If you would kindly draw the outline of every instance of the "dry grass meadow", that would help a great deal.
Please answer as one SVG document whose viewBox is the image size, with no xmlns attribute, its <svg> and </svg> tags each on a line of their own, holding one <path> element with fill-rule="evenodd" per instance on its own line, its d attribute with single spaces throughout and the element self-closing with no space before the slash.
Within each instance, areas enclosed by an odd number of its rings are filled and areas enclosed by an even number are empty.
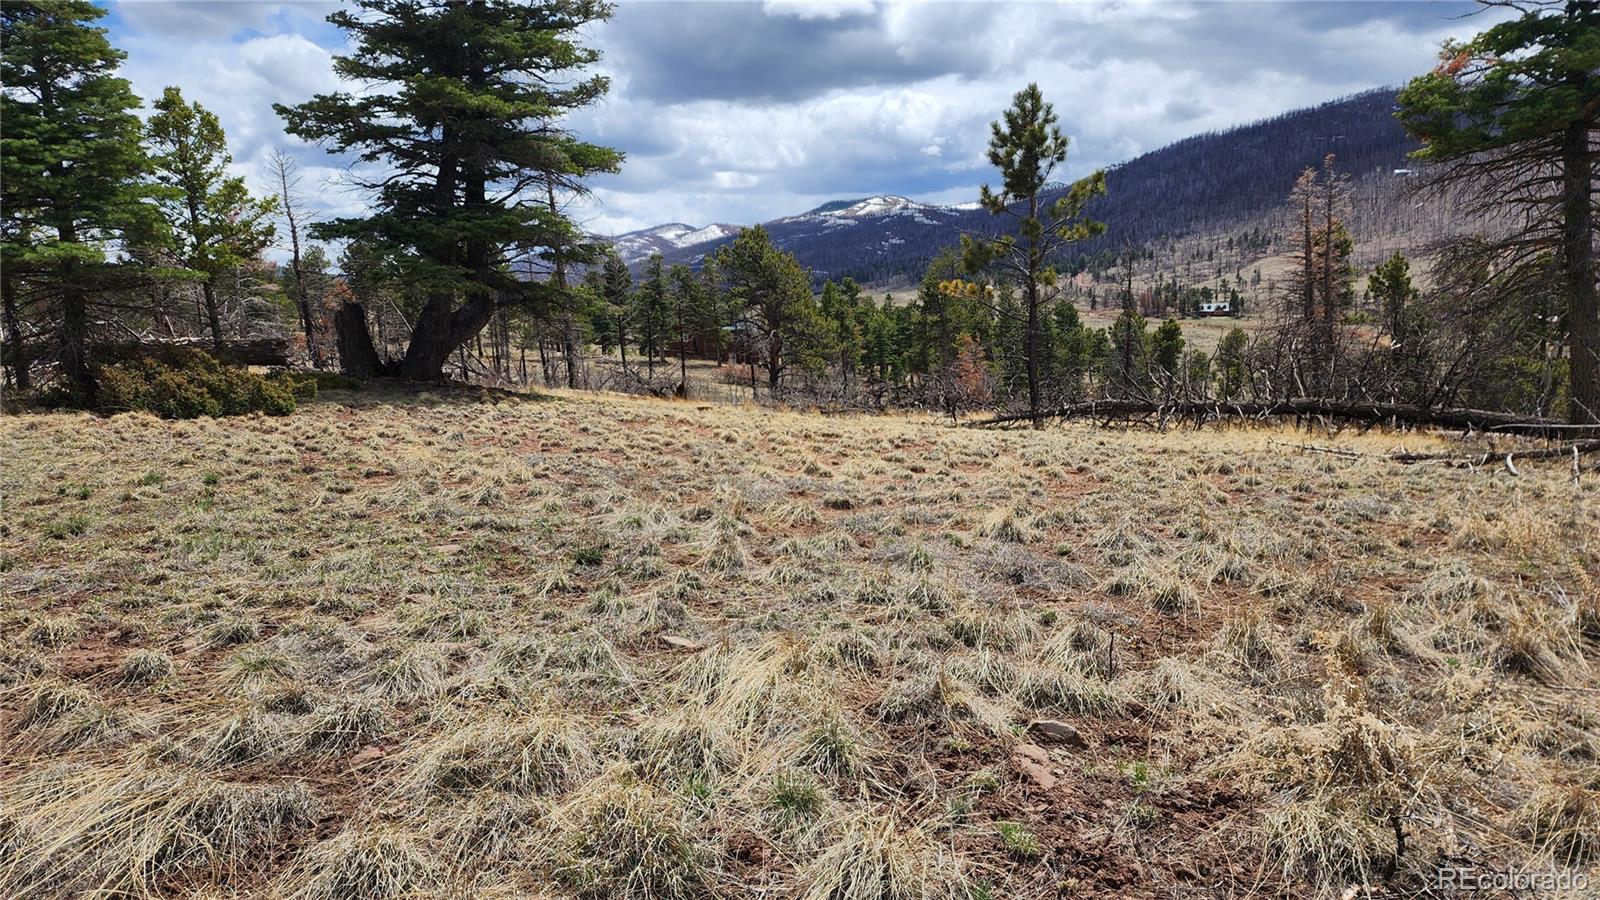
<svg viewBox="0 0 1600 900">
<path fill-rule="evenodd" d="M 1288 430 L 980 432 L 909 418 L 850 418 L 599 396 L 489 397 L 466 393 L 329 395 L 287 418 L 166 422 L 145 416 L 27 415 L 0 419 L 4 520 L 0 551 L 0 896 L 376 898 L 389 897 L 776 898 L 1333 897 L 1421 895 L 1439 865 L 1600 873 L 1600 476 L 1574 486 L 1569 466 L 1522 464 L 1522 475 L 1297 452 Z M 1398 435 L 1315 439 L 1371 453 L 1392 449 Z M 1054 740 L 1031 721 L 1073 725 Z"/>
</svg>

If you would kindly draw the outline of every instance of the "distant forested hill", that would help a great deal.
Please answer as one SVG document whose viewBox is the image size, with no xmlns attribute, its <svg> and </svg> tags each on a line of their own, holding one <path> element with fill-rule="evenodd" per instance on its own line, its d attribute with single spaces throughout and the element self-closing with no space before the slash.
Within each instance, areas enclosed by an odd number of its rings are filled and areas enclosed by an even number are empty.
<svg viewBox="0 0 1600 900">
<path fill-rule="evenodd" d="M 1407 154 L 1414 146 L 1393 117 L 1396 91 L 1382 88 L 1224 131 L 1192 136 L 1109 169 L 1108 195 L 1095 201 L 1091 215 L 1109 225 L 1105 236 L 1075 247 L 1079 261 L 1095 256 L 1109 257 L 1124 246 L 1262 221 L 1283 205 L 1298 174 L 1333 151 L 1340 170 L 1358 178 L 1405 167 Z M 865 283 L 916 280 L 941 248 L 958 243 L 962 229 L 991 231 L 998 223 L 972 204 L 939 207 L 894 196 L 832 201 L 806 213 L 765 223 L 777 244 L 791 252 L 820 279 L 849 276 Z M 727 230 L 703 229 L 695 234 L 714 238 L 678 246 L 664 245 L 668 262 L 696 262 L 728 240 Z M 643 240 L 660 228 L 619 236 L 616 241 L 633 263 L 644 259 L 629 248 L 661 249 L 660 241 Z"/>
</svg>

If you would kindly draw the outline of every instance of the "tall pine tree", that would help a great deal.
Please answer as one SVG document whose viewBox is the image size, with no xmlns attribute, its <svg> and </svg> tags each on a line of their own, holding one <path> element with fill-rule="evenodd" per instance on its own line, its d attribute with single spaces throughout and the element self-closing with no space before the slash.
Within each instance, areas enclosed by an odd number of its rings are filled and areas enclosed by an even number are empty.
<svg viewBox="0 0 1600 900">
<path fill-rule="evenodd" d="M 1036 83 L 1016 94 L 1011 108 L 993 125 L 987 158 L 1001 171 L 1002 185 L 998 193 L 984 184 L 979 203 L 992 215 L 1014 218 L 1018 234 L 991 240 L 963 236 L 964 257 L 969 272 L 993 270 L 1021 288 L 1029 411 L 1036 421 L 1040 413 L 1042 311 L 1057 289 L 1051 261 L 1066 244 L 1103 233 L 1104 225 L 1081 217 L 1090 198 L 1106 193 L 1104 173 L 1099 171 L 1073 184 L 1049 203 L 1044 196 L 1058 167 L 1066 162 L 1069 140 L 1060 130 L 1052 105 L 1045 102 Z"/>
<path fill-rule="evenodd" d="M 114 75 L 125 54 L 109 45 L 104 30 L 93 25 L 106 12 L 88 2 L 8 2 L 0 6 L 0 120 L 5 122 L 0 142 L 0 265 L 10 346 L 5 348 L 15 384 L 26 388 L 33 351 L 23 346 L 19 307 L 25 292 L 31 305 L 40 310 L 41 355 L 51 355 L 80 401 L 92 404 L 98 384 L 90 355 L 91 311 L 103 291 L 126 280 L 130 264 L 107 255 L 118 242 L 151 246 L 162 241 L 159 218 L 147 202 L 149 161 L 140 143 L 141 126 L 133 111 L 141 105 L 126 80 Z"/>
<path fill-rule="evenodd" d="M 1494 269 L 1514 269 L 1557 264 L 1570 350 L 1569 415 L 1573 423 L 1600 423 L 1600 305 L 1596 285 L 1596 179 L 1600 163 L 1600 1 L 1572 0 L 1563 3 L 1516 0 L 1491 5 L 1516 8 L 1522 16 L 1495 25 L 1465 43 L 1445 43 L 1437 69 L 1414 80 L 1400 93 L 1398 116 L 1409 132 L 1424 144 L 1415 156 L 1436 166 L 1428 173 L 1433 182 L 1480 212 L 1499 215 L 1510 209 L 1518 225 L 1502 238 L 1483 244 Z"/>
<path fill-rule="evenodd" d="M 222 127 L 216 115 L 197 103 L 186 103 L 178 87 L 167 87 L 146 126 L 156 180 L 171 189 L 162 198 L 162 208 L 176 240 L 179 262 L 199 274 L 204 307 L 214 347 L 220 352 L 225 348 L 215 282 L 224 274 L 256 258 L 271 243 L 275 230 L 269 218 L 276 209 L 276 200 L 251 198 L 241 177 L 229 177 L 225 170 L 232 161 Z"/>
<path fill-rule="evenodd" d="M 765 365 L 769 392 L 777 392 L 785 375 L 798 360 L 803 368 L 814 369 L 821 353 L 826 323 L 811 295 L 809 277 L 792 255 L 775 246 L 764 228 L 759 225 L 741 230 L 737 237 L 718 251 L 716 261 L 728 293 L 741 310 L 738 325 L 747 350 Z"/>
<path fill-rule="evenodd" d="M 577 41 L 582 27 L 608 17 L 612 7 L 598 0 L 472 0 L 356 0 L 355 9 L 335 12 L 328 19 L 354 37 L 356 50 L 334 62 L 339 76 L 365 86 L 361 93 L 324 94 L 295 107 L 277 106 L 291 133 L 382 167 L 385 173 L 364 183 L 371 192 L 371 215 L 323 223 L 313 230 L 323 238 L 369 237 L 395 247 L 407 281 L 425 294 L 405 356 L 392 368 L 370 353 L 357 366 L 417 379 L 439 379 L 448 355 L 479 332 L 499 307 L 531 303 L 538 292 L 566 292 L 560 276 L 541 283 L 514 278 L 505 264 L 511 256 L 538 256 L 554 262 L 557 276 L 567 262 L 597 259 L 599 252 L 561 212 L 554 191 L 582 191 L 585 176 L 619 169 L 621 153 L 579 140 L 562 127 L 563 117 L 598 100 L 609 86 L 606 78 L 582 73 L 600 54 Z"/>
</svg>

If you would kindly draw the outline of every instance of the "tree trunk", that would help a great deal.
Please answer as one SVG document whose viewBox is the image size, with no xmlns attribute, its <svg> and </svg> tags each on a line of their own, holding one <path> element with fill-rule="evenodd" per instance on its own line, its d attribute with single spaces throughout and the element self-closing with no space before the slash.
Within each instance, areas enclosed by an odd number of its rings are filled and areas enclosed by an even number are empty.
<svg viewBox="0 0 1600 900">
<path fill-rule="evenodd" d="M 7 335 L 5 351 L 7 367 L 11 374 L 12 385 L 17 392 L 25 392 L 31 388 L 29 363 L 25 355 L 16 302 L 16 289 L 15 278 L 5 276 L 0 282 L 0 294 L 3 298 L 4 325 Z"/>
<path fill-rule="evenodd" d="M 340 358 L 341 370 L 344 374 L 354 378 L 366 380 L 386 373 L 386 367 L 376 351 L 367 325 L 364 307 L 360 303 L 348 302 L 341 305 L 334 317 L 334 325 Z"/>
<path fill-rule="evenodd" d="M 769 396 L 776 397 L 782 370 L 782 337 L 775 328 L 769 335 L 768 357 L 767 361 Z"/>
<path fill-rule="evenodd" d="M 1039 271 L 1042 267 L 1043 256 L 1036 237 L 1030 237 L 1029 241 L 1025 293 L 1025 301 L 1027 305 L 1027 329 L 1025 337 L 1029 398 L 1029 412 L 1036 417 L 1040 412 L 1037 342 L 1039 301 L 1038 283 Z M 1036 193 L 1029 197 L 1029 219 L 1036 224 L 1038 217 L 1038 198 Z"/>
<path fill-rule="evenodd" d="M 677 393 L 680 398 L 687 398 L 687 378 L 686 363 L 685 342 L 680 341 L 679 350 L 680 372 L 680 381 Z"/>
<path fill-rule="evenodd" d="M 87 303 L 81 288 L 74 283 L 73 266 L 66 269 L 63 284 L 63 312 L 61 338 L 60 363 L 64 373 L 85 404 L 92 404 L 96 398 L 98 384 L 87 357 L 88 327 Z"/>
<path fill-rule="evenodd" d="M 225 348 L 225 341 L 222 331 L 221 322 L 214 287 L 209 278 L 202 282 L 202 290 L 203 302 L 214 349 L 220 354 Z"/>
<path fill-rule="evenodd" d="M 1591 194 L 1593 190 L 1593 161 L 1590 148 L 1588 123 L 1581 121 L 1568 126 L 1563 143 L 1563 259 L 1563 274 L 1568 296 L 1568 324 L 1571 360 L 1570 371 L 1571 397 L 1570 422 L 1577 424 L 1600 423 L 1600 306 L 1597 302 L 1595 260 L 1593 241 L 1595 223 Z"/>
<path fill-rule="evenodd" d="M 1321 352 L 1325 359 L 1322 368 L 1322 390 L 1327 393 L 1333 390 L 1334 365 L 1337 355 L 1334 351 L 1334 321 L 1336 297 L 1336 278 L 1334 270 L 1334 229 L 1335 179 L 1330 156 L 1325 164 L 1325 203 L 1323 229 L 1323 299 L 1319 332 Z"/>
<path fill-rule="evenodd" d="M 436 293 L 430 296 L 413 327 L 413 334 L 405 355 L 397 368 L 397 373 L 404 378 L 420 381 L 438 381 L 444 378 L 443 368 L 452 352 L 462 347 L 477 334 L 489 320 L 494 310 L 494 302 L 486 296 L 475 297 L 460 309 L 454 308 L 450 294 Z"/>
<path fill-rule="evenodd" d="M 316 332 L 317 325 L 309 300 L 302 266 L 297 214 L 296 209 L 297 199 L 290 182 L 291 167 L 295 164 L 280 152 L 275 151 L 272 160 L 280 185 L 280 200 L 283 208 L 291 242 L 291 270 L 295 287 L 295 299 L 305 337 L 307 353 L 313 368 L 320 368 L 325 364 Z M 380 312 L 380 335 L 381 331 L 381 316 Z"/>
<path fill-rule="evenodd" d="M 1030 414 L 1037 415 L 1040 411 L 1037 343 L 1038 327 L 1038 289 L 1032 273 L 1030 273 L 1027 295 L 1027 320 L 1025 342 L 1027 361 Z"/>
<path fill-rule="evenodd" d="M 215 354 L 220 361 L 236 365 L 286 367 L 292 364 L 288 338 L 262 337 L 227 341 L 222 352 L 218 353 L 208 338 L 184 338 L 146 339 L 136 337 L 129 339 L 91 341 L 88 350 L 89 356 L 103 365 L 148 358 L 162 359 L 175 350 L 198 349 Z"/>
<path fill-rule="evenodd" d="M 569 320 L 566 325 L 566 330 L 563 348 L 566 376 L 566 386 L 570 389 L 577 389 L 577 343 L 574 339 L 573 334 L 574 329 L 572 324 Z"/>
<path fill-rule="evenodd" d="M 59 361 L 63 372 L 84 405 L 93 405 L 98 393 L 98 382 L 89 361 L 87 348 L 89 328 L 87 299 L 79 281 L 76 265 L 69 260 L 61 267 L 62 319 Z M 64 244 L 77 244 L 75 224 L 65 215 L 62 224 L 57 228 L 58 238 Z"/>
</svg>

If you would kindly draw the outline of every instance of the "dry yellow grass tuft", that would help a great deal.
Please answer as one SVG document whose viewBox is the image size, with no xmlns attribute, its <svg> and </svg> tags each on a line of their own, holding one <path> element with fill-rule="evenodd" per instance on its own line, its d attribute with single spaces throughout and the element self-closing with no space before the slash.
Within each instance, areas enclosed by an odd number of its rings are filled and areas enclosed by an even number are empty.
<svg viewBox="0 0 1600 900">
<path fill-rule="evenodd" d="M 1301 440 L 1267 428 L 1157 434 L 1088 428 L 982 432 L 909 417 L 857 418 L 580 395 L 522 399 L 445 391 L 332 394 L 289 417 L 165 422 L 146 416 L 32 415 L 0 419 L 0 896 L 579 897 L 1010 898 L 1418 895 L 1444 861 L 1495 870 L 1557 867 L 1597 878 L 1600 774 L 1600 480 L 1527 463 L 1518 478 L 1499 469 L 1401 468 L 1371 459 L 1401 440 L 1378 432 L 1324 439 L 1366 454 L 1353 459 L 1285 449 Z"/>
</svg>

